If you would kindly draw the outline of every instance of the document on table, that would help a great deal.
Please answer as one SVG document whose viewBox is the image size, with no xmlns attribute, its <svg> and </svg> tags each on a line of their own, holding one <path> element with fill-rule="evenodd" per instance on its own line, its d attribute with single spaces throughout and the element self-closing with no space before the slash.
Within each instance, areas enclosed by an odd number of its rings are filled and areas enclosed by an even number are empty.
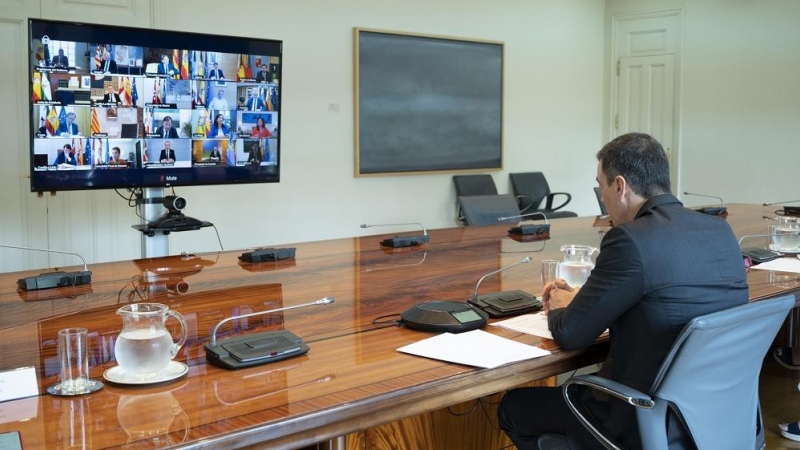
<svg viewBox="0 0 800 450">
<path fill-rule="evenodd" d="M 796 273 L 800 273 L 800 259 L 793 256 L 791 257 L 783 257 L 770 261 L 758 264 L 751 267 L 751 269 L 755 269 L 777 271 Z"/>
<path fill-rule="evenodd" d="M 472 331 L 458 334 L 445 333 L 413 343 L 397 349 L 399 352 L 466 365 L 487 368 L 494 368 L 512 362 L 549 355 L 550 351 L 545 350 L 488 333 L 481 330 Z"/>
<path fill-rule="evenodd" d="M 518 316 L 502 321 L 494 322 L 491 325 L 519 332 L 533 335 L 549 339 L 554 339 L 549 330 L 547 316 L 542 312 L 532 314 L 527 314 Z"/>
</svg>

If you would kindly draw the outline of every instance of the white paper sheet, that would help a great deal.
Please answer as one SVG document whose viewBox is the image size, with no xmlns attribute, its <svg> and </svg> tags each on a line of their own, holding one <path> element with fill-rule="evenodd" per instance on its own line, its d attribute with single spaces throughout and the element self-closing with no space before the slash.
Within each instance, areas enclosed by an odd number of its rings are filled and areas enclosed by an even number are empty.
<svg viewBox="0 0 800 450">
<path fill-rule="evenodd" d="M 545 350 L 488 333 L 481 330 L 474 330 L 469 332 L 456 334 L 446 333 L 422 340 L 397 349 L 401 352 L 434 359 L 484 368 L 493 368 L 512 362 L 549 355 L 549 351 Z"/>
<path fill-rule="evenodd" d="M 502 321 L 494 322 L 491 325 L 500 327 L 514 331 L 533 335 L 549 339 L 554 339 L 549 330 L 547 316 L 542 312 L 533 314 L 527 314 L 518 316 Z"/>
<path fill-rule="evenodd" d="M 800 259 L 794 256 L 787 256 L 763 263 L 761 263 L 751 267 L 751 269 L 778 271 L 796 273 L 800 273 Z"/>
</svg>

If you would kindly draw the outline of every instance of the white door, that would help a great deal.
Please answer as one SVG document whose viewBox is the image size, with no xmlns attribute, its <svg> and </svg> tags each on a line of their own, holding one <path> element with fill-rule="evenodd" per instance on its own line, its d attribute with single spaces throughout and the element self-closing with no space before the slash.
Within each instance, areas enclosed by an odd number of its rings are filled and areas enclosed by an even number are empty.
<svg viewBox="0 0 800 450">
<path fill-rule="evenodd" d="M 612 59 L 614 74 L 612 85 L 611 136 L 613 137 L 629 132 L 642 132 L 650 134 L 661 142 L 670 160 L 670 175 L 673 192 L 681 192 L 680 170 L 679 111 L 679 83 L 682 24 L 683 8 L 679 9 L 614 15 L 612 19 Z"/>
<path fill-rule="evenodd" d="M 643 132 L 655 137 L 663 146 L 670 161 L 670 173 L 673 189 L 677 188 L 678 175 L 677 170 L 679 166 L 676 156 L 672 150 L 674 133 L 675 59 L 673 54 L 636 57 L 624 57 L 619 59 L 618 96 L 618 114 L 615 125 L 615 136 L 631 132 Z"/>
</svg>

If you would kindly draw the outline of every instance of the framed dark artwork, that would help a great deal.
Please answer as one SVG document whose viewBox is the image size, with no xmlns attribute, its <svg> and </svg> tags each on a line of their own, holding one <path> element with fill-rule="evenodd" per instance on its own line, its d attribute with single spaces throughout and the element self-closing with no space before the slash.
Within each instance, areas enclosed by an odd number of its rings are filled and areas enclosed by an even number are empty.
<svg viewBox="0 0 800 450">
<path fill-rule="evenodd" d="M 503 169 L 503 42 L 498 42 L 391 32 L 356 28 L 354 32 L 355 78 L 355 176 L 363 176 Z"/>
</svg>

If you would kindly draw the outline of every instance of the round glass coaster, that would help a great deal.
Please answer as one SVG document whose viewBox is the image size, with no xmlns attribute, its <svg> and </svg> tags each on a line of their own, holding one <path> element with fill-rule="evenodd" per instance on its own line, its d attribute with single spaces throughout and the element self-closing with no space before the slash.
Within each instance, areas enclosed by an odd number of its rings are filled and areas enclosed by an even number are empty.
<svg viewBox="0 0 800 450">
<path fill-rule="evenodd" d="M 74 396 L 83 395 L 98 391 L 103 388 L 104 384 L 100 381 L 92 379 L 89 379 L 87 384 L 85 388 L 79 391 L 71 391 L 67 392 L 62 390 L 61 383 L 47 387 L 47 392 L 52 395 L 59 396 Z"/>
</svg>

